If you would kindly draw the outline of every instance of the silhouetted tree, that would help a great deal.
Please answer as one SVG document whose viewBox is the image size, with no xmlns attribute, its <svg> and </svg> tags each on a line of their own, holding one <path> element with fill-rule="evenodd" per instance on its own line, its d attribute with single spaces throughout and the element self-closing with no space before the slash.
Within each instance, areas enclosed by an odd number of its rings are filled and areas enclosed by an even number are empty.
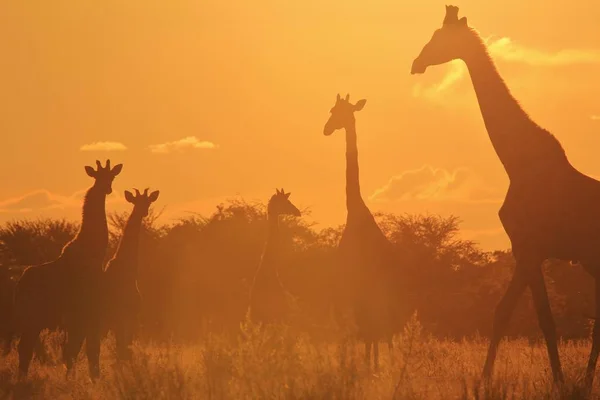
<svg viewBox="0 0 600 400">
<path fill-rule="evenodd" d="M 64 220 L 42 219 L 36 220 L 20 220 L 8 222 L 0 228 L 0 261 L 1 265 L 26 266 L 40 264 L 54 259 L 59 256 L 62 249 L 67 242 L 73 238 L 79 227 L 77 224 Z"/>
<path fill-rule="evenodd" d="M 250 285 L 259 262 L 267 231 L 266 208 L 264 204 L 233 200 L 219 205 L 210 216 L 193 215 L 161 226 L 157 221 L 159 214 L 152 211 L 145 222 L 140 245 L 139 285 L 143 300 L 141 333 L 145 338 L 193 340 L 208 330 L 237 331 L 248 307 Z M 378 223 L 395 247 L 397 255 L 396 274 L 399 330 L 408 316 L 417 308 L 424 329 L 440 337 L 458 337 L 490 333 L 495 306 L 505 291 L 515 265 L 511 251 L 484 252 L 473 242 L 461 238 L 458 217 L 431 215 L 399 215 L 377 214 Z M 302 218 L 282 218 L 280 226 L 286 260 L 279 272 L 284 285 L 298 300 L 301 316 L 294 323 L 315 337 L 327 337 L 332 323 L 330 308 L 342 285 L 335 285 L 333 280 L 343 277 L 344 266 L 335 264 L 335 251 L 344 225 L 317 230 Z M 0 226 L 0 321 L 3 329 L 8 326 L 12 290 L 23 266 L 53 259 L 77 230 L 77 225 L 63 220 L 42 219 L 15 221 Z M 549 294 L 560 334 L 570 338 L 586 337 L 590 323 L 588 316 L 593 314 L 593 288 L 582 267 L 553 261 L 544 265 Z M 526 295 L 520 302 L 507 332 L 512 336 L 541 337 L 530 296 Z M 111 246 L 110 257 L 121 234 L 127 214 L 109 214 Z"/>
</svg>

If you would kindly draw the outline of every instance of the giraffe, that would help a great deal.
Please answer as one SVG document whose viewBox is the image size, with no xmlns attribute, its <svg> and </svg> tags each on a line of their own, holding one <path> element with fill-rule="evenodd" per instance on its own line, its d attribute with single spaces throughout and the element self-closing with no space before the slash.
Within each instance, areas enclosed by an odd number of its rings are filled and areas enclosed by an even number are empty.
<svg viewBox="0 0 600 400">
<path fill-rule="evenodd" d="M 393 318 L 395 317 L 392 286 L 394 255 L 393 247 L 379 227 L 361 195 L 359 177 L 357 138 L 354 113 L 363 109 L 367 101 L 363 99 L 354 104 L 349 102 L 349 94 L 343 100 L 338 93 L 335 105 L 330 111 L 331 115 L 324 127 L 324 135 L 329 136 L 337 129 L 344 129 L 346 133 L 346 203 L 347 213 L 346 224 L 338 246 L 337 255 L 340 264 L 345 267 L 346 279 L 345 283 L 350 289 L 352 306 L 358 331 L 358 337 L 365 342 L 365 359 L 369 368 L 371 363 L 371 352 L 373 348 L 373 363 L 376 369 L 379 365 L 379 340 L 386 340 L 392 357 Z"/>
<path fill-rule="evenodd" d="M 105 197 L 112 192 L 112 182 L 122 169 L 122 163 L 111 168 L 109 159 L 104 167 L 96 160 L 97 170 L 86 165 L 85 172 L 96 181 L 87 191 L 84 198 L 81 227 L 75 237 L 65 245 L 59 257 L 55 260 L 44 264 L 28 267 L 19 279 L 15 292 L 15 314 L 17 325 L 21 338 L 18 346 L 19 356 L 19 377 L 26 377 L 34 346 L 39 342 L 39 333 L 46 328 L 53 329 L 62 324 L 67 334 L 63 352 L 68 373 L 71 369 L 84 339 L 87 338 L 86 347 L 91 378 L 96 378 L 99 374 L 99 330 L 97 326 L 97 288 L 108 243 L 108 230 L 105 209 Z"/>
<path fill-rule="evenodd" d="M 578 171 L 570 162 L 558 140 L 549 132 L 535 123 L 522 108 L 513 96 L 497 70 L 482 39 L 476 31 L 468 26 L 466 17 L 458 18 L 458 7 L 446 5 L 446 14 L 441 28 L 437 29 L 412 64 L 411 74 L 423 74 L 428 66 L 442 64 L 455 59 L 463 60 L 467 66 L 487 131 L 493 146 L 509 178 L 510 183 L 504 202 L 499 211 L 499 218 L 511 242 L 512 251 L 516 261 L 516 267 L 506 292 L 495 310 L 492 334 L 483 371 L 485 379 L 491 377 L 498 347 L 518 300 L 528 286 L 531 291 L 540 326 L 545 338 L 554 381 L 558 384 L 564 382 L 557 344 L 557 336 L 541 266 L 546 259 L 551 258 L 580 262 L 595 281 L 596 289 L 595 297 L 596 313 L 600 315 L 600 222 L 600 183 Z M 590 391 L 600 350 L 600 319 L 597 318 L 593 329 L 591 350 L 585 377 L 585 387 Z"/>
<path fill-rule="evenodd" d="M 301 213 L 298 209 L 289 199 L 291 193 L 287 193 L 282 189 L 277 189 L 275 194 L 269 200 L 267 208 L 267 214 L 268 230 L 267 239 L 260 263 L 255 274 L 250 293 L 250 316 L 254 321 L 267 324 L 285 321 L 288 311 L 288 295 L 279 278 L 278 269 L 281 262 L 281 250 L 279 226 L 279 216 L 284 215 L 289 215 L 300 217 Z"/>
<path fill-rule="evenodd" d="M 134 205 L 133 209 L 125 226 L 121 240 L 114 256 L 108 263 L 104 272 L 102 291 L 104 297 L 105 317 L 103 322 L 105 330 L 112 330 L 116 337 L 117 357 L 121 359 L 130 359 L 130 351 L 129 346 L 131 345 L 137 317 L 141 308 L 141 298 L 138 288 L 137 282 L 139 258 L 139 243 L 143 219 L 148 215 L 150 206 L 158 199 L 159 191 L 154 191 L 148 195 L 148 188 L 142 194 L 135 188 L 135 195 L 128 191 L 124 192 L 126 201 Z"/>
<path fill-rule="evenodd" d="M 13 268 L 6 266 L 0 267 L 0 319 L 2 327 L 0 332 L 0 340 L 4 341 L 3 346 L 2 355 L 7 356 L 10 352 L 12 348 L 12 341 L 18 337 L 15 326 L 14 305 L 14 295 L 17 281 L 23 271 L 19 268 Z M 33 350 L 33 354 L 40 363 L 45 364 L 50 362 L 49 356 L 46 351 L 44 344 L 38 339 Z"/>
</svg>

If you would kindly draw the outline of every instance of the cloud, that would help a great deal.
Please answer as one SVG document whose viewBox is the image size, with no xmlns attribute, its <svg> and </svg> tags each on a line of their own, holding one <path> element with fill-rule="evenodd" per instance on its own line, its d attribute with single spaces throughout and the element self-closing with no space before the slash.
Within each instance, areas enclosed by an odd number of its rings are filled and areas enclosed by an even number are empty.
<svg viewBox="0 0 600 400">
<path fill-rule="evenodd" d="M 41 212 L 45 212 L 54 210 L 79 209 L 82 207 L 84 197 L 87 189 L 79 190 L 70 195 L 62 195 L 51 192 L 45 189 L 37 189 L 19 196 L 14 197 L 3 200 L 0 200 L 0 213 L 5 214 L 15 214 Z M 115 191 L 106 200 L 107 204 L 125 203 L 123 197 Z"/>
<path fill-rule="evenodd" d="M 506 36 L 498 39 L 490 38 L 485 40 L 490 54 L 494 60 L 502 60 L 506 62 L 548 67 L 559 66 L 589 64 L 600 64 L 600 50 L 568 49 L 550 52 L 530 48 L 516 43 Z M 457 88 L 468 76 L 468 71 L 465 64 L 460 60 L 454 60 L 445 66 L 446 72 L 440 81 L 430 85 L 415 84 L 413 88 L 413 96 L 427 98 L 431 100 L 439 100 L 443 95 Z"/>
<path fill-rule="evenodd" d="M 509 37 L 503 37 L 496 40 L 491 39 L 487 40 L 488 45 L 488 49 L 492 57 L 501 59 L 511 62 L 517 62 L 539 66 L 560 66 L 578 64 L 600 64 L 600 50 L 570 49 L 566 49 L 553 52 L 548 52 L 526 47 L 514 42 Z"/>
<path fill-rule="evenodd" d="M 218 147 L 217 145 L 212 142 L 208 141 L 201 141 L 194 136 L 189 136 L 182 139 L 175 141 L 158 144 L 149 146 L 150 151 L 154 153 L 166 154 L 175 151 L 182 151 L 186 149 L 214 149 Z"/>
<path fill-rule="evenodd" d="M 592 115 L 590 116 L 591 120 L 596 121 L 600 121 L 600 115 Z"/>
<path fill-rule="evenodd" d="M 0 203 L 0 209 L 4 212 L 21 212 L 34 209 L 50 207 L 59 203 L 50 192 L 43 190 L 38 190 L 18 197 L 6 199 Z"/>
<path fill-rule="evenodd" d="M 102 142 L 95 142 L 81 146 L 80 149 L 82 151 L 124 151 L 128 149 L 123 143 L 117 142 L 107 141 Z"/>
<path fill-rule="evenodd" d="M 81 203 L 77 198 L 78 192 L 70 196 L 66 196 L 58 195 L 44 189 L 38 189 L 16 197 L 10 198 L 0 201 L 0 212 L 7 213 L 24 213 L 36 210 L 45 210 L 68 207 L 74 206 Z"/>
<path fill-rule="evenodd" d="M 456 87 L 459 82 L 461 82 L 467 73 L 467 69 L 463 61 L 459 60 L 453 60 L 446 66 L 447 70 L 441 81 L 430 85 L 422 85 L 419 81 L 414 85 L 412 93 L 414 97 L 423 97 L 432 100 L 436 100 L 440 98 L 442 94 Z"/>
<path fill-rule="evenodd" d="M 466 168 L 458 168 L 452 171 L 426 165 L 418 169 L 405 171 L 398 175 L 391 177 L 387 183 L 372 194 L 368 199 L 376 201 L 447 201 L 489 203 L 496 203 L 502 200 L 501 194 L 497 189 L 488 187 Z"/>
</svg>

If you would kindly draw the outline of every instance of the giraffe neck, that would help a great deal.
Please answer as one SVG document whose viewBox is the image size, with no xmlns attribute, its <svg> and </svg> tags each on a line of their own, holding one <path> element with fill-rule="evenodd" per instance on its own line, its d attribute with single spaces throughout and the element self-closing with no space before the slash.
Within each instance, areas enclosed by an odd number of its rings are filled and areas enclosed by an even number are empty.
<svg viewBox="0 0 600 400">
<path fill-rule="evenodd" d="M 354 121 L 345 128 L 346 134 L 346 200 L 347 210 L 349 215 L 355 212 L 364 210 L 365 205 L 361 195 L 359 177 L 357 138 L 355 122 Z"/>
<path fill-rule="evenodd" d="M 275 269 L 276 265 L 275 260 L 276 259 L 279 247 L 279 214 L 272 212 L 268 212 L 267 220 L 268 224 L 268 228 L 267 239 L 261 263 L 264 270 L 271 270 Z"/>
<path fill-rule="evenodd" d="M 108 244 L 108 229 L 105 208 L 106 193 L 102 190 L 94 185 L 86 193 L 84 199 L 82 215 L 82 223 L 79 231 L 75 238 L 64 248 L 63 254 L 68 247 L 73 248 L 78 244 L 81 248 L 85 248 L 85 255 L 91 258 L 102 258 L 103 260 Z"/>
<path fill-rule="evenodd" d="M 538 171 L 559 164 L 568 164 L 567 158 L 560 144 L 554 136 L 533 122 L 514 97 L 499 73 L 487 50 L 486 46 L 477 33 L 472 30 L 471 49 L 463 59 L 467 66 L 478 101 L 483 119 L 493 146 L 510 178 L 518 178 L 534 170 Z"/>
<path fill-rule="evenodd" d="M 142 225 L 143 215 L 134 208 L 125 226 L 122 237 L 114 258 L 120 261 L 119 265 L 129 270 L 135 278 L 137 274 L 139 258 L 139 244 Z"/>
<path fill-rule="evenodd" d="M 268 223 L 268 241 L 277 241 L 279 237 L 279 216 L 278 214 L 273 212 L 269 212 L 267 217 Z"/>
</svg>

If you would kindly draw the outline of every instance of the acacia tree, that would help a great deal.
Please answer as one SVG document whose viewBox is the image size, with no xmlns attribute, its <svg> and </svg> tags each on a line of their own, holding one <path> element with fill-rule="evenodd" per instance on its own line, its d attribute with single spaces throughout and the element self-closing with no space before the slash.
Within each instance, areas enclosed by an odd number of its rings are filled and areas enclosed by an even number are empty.
<svg viewBox="0 0 600 400">
<path fill-rule="evenodd" d="M 195 215 L 160 225 L 153 210 L 145 220 L 140 245 L 139 287 L 143 298 L 142 333 L 156 339 L 173 337 L 183 340 L 196 340 L 205 329 L 237 331 L 248 307 L 248 293 L 265 244 L 268 226 L 265 203 L 234 200 L 218 206 L 209 217 Z M 398 331 L 414 309 L 418 309 L 421 322 L 425 329 L 436 335 L 457 337 L 490 332 L 495 307 L 505 291 L 514 268 L 514 259 L 509 251 L 484 252 L 473 242 L 461 238 L 458 218 L 453 216 L 376 214 L 376 218 L 396 250 L 395 278 L 399 308 Z M 315 336 L 329 333 L 331 328 L 330 307 L 334 299 L 342 299 L 344 266 L 336 264 L 336 251 L 344 226 L 316 230 L 304 218 L 287 218 L 281 219 L 280 228 L 283 261 L 279 273 L 284 285 L 296 297 L 301 316 L 292 322 Z M 63 220 L 16 220 L 0 226 L 0 323 L 7 319 L 14 284 L 24 266 L 56 259 L 64 245 L 76 232 L 79 225 Z M 590 281 L 582 267 L 551 261 L 544 266 L 549 293 L 559 332 L 566 337 L 585 337 L 593 310 Z M 538 337 L 540 333 L 530 300 L 527 294 L 516 309 L 508 334 Z M 109 214 L 111 256 L 120 238 L 129 213 Z"/>
<path fill-rule="evenodd" d="M 79 228 L 78 224 L 63 219 L 59 220 L 52 219 L 25 220 L 18 220 L 5 223 L 0 229 L 0 264 L 7 266 L 24 266 L 40 264 L 57 258 L 65 244 L 73 238 Z"/>
</svg>

